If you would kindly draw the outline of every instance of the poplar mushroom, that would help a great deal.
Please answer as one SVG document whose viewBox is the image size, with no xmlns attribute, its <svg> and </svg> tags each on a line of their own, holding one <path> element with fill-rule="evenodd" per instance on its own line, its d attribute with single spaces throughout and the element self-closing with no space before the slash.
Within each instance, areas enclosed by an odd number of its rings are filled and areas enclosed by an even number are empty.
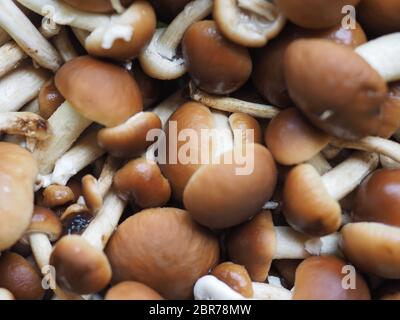
<svg viewBox="0 0 400 320">
<path fill-rule="evenodd" d="M 49 119 L 55 111 L 65 100 L 64 98 L 57 89 L 54 82 L 54 78 L 47 81 L 41 88 L 38 96 L 39 102 L 39 110 L 41 116 L 45 119 Z"/>
<path fill-rule="evenodd" d="M 50 185 L 44 189 L 42 194 L 43 198 L 42 203 L 45 207 L 52 208 L 68 204 L 74 200 L 75 196 L 72 190 L 67 186 L 54 185 Z"/>
<path fill-rule="evenodd" d="M 139 282 L 133 281 L 123 281 L 114 286 L 108 290 L 105 296 L 105 300 L 164 300 L 164 298 L 153 289 Z"/>
</svg>

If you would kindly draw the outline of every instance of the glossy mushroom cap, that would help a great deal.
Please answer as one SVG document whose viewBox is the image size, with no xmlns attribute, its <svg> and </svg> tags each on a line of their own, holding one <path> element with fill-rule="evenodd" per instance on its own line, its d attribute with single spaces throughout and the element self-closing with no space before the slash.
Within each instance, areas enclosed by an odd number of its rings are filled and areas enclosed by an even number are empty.
<svg viewBox="0 0 400 320">
<path fill-rule="evenodd" d="M 97 212 L 101 207 L 103 203 L 103 198 L 98 187 L 98 182 L 96 178 L 89 174 L 85 175 L 82 179 L 82 192 L 85 202 L 86 206 L 91 210 L 95 212 Z"/>
<path fill-rule="evenodd" d="M 113 8 L 110 0 L 63 0 L 64 2 L 77 9 L 90 12 L 101 13 L 105 13 L 112 12 Z M 121 0 L 121 4 L 126 5 L 132 2 L 132 0 Z"/>
<path fill-rule="evenodd" d="M 40 206 L 35 206 L 33 215 L 31 223 L 26 233 L 28 234 L 35 233 L 39 233 L 46 234 L 50 241 L 56 241 L 60 236 L 62 231 L 62 227 L 61 222 L 57 215 L 51 210 Z"/>
<path fill-rule="evenodd" d="M 121 125 L 111 128 L 105 128 L 100 130 L 97 137 L 99 145 L 112 155 L 116 157 L 133 158 L 142 154 L 154 141 L 148 140 L 147 137 L 148 132 L 153 129 L 161 129 L 162 126 L 160 118 L 153 112 L 142 112 L 137 114 L 136 114 Z"/>
<path fill-rule="evenodd" d="M 311 125 L 298 110 L 294 108 L 290 108 L 282 111 L 269 123 L 265 132 L 265 143 L 276 161 L 284 165 L 292 165 L 301 163 L 309 160 L 319 153 L 330 141 L 330 136 L 325 133 L 321 130 Z"/>
<path fill-rule="evenodd" d="M 277 181 L 277 171 L 275 163 L 268 149 L 258 144 L 247 144 L 244 153 L 244 165 L 242 165 L 236 155 L 242 153 L 237 148 L 227 151 L 221 155 L 216 163 L 204 165 L 195 172 L 190 179 L 185 189 L 183 198 L 185 207 L 196 221 L 212 229 L 219 229 L 228 228 L 244 222 L 259 212 L 263 206 L 271 197 L 275 189 Z"/>
<path fill-rule="evenodd" d="M 343 252 L 347 259 L 356 265 L 361 271 L 373 274 L 384 278 L 393 279 L 400 279 L 400 228 L 373 222 L 360 222 L 358 223 L 350 223 L 344 226 L 341 231 L 342 239 L 341 243 Z"/>
<path fill-rule="evenodd" d="M 54 82 L 54 77 L 45 83 L 42 87 L 39 93 L 38 100 L 39 98 L 39 111 L 40 115 L 45 119 L 49 119 L 56 110 L 65 100 L 64 98 L 57 89 Z"/>
<path fill-rule="evenodd" d="M 345 288 L 342 283 L 347 273 L 345 268 L 350 265 L 338 257 L 330 256 L 316 256 L 305 259 L 297 268 L 293 295 L 293 300 L 371 300 L 369 289 L 362 276 L 358 273 L 351 275 L 356 277 L 351 285 L 355 286 L 351 288 Z"/>
<path fill-rule="evenodd" d="M 179 209 L 171 208 L 158 208 L 145 210 L 130 217 L 119 226 L 107 245 L 106 252 L 112 266 L 114 282 L 130 280 L 138 281 L 154 289 L 167 299 L 191 299 L 195 282 L 217 264 L 219 257 L 219 246 L 217 238 L 207 230 L 195 223 L 187 212 Z"/>
<path fill-rule="evenodd" d="M 115 174 L 114 181 L 115 190 L 122 199 L 133 201 L 138 206 L 142 208 L 161 207 L 169 201 L 171 194 L 171 188 L 167 179 L 165 179 L 161 172 L 159 167 L 155 162 L 147 160 L 144 158 L 138 158 L 129 162 Z"/>
<path fill-rule="evenodd" d="M 52 208 L 64 205 L 74 201 L 75 197 L 73 191 L 67 186 L 55 185 L 51 185 L 49 186 L 43 190 L 42 194 L 43 196 L 42 205 L 46 207 Z"/>
<path fill-rule="evenodd" d="M 238 89 L 249 79 L 252 68 L 252 62 L 249 53 L 247 49 L 231 42 L 224 38 L 220 33 L 214 21 L 207 20 L 193 23 L 187 30 L 182 41 L 182 48 L 183 54 L 188 71 L 195 85 L 205 91 L 215 94 L 228 94 Z"/>
<path fill-rule="evenodd" d="M 317 0 L 276 0 L 275 2 L 278 7 L 289 20 L 298 25 L 305 28 L 314 28 L 318 29 L 330 27 L 336 25 L 343 19 L 344 15 L 342 12 L 342 8 L 347 5 L 356 6 L 361 0 L 337 0 L 333 1 Z"/>
<path fill-rule="evenodd" d="M 114 286 L 108 290 L 105 296 L 105 300 L 164 300 L 164 298 L 154 290 L 148 286 L 143 284 L 139 282 L 131 281 L 123 281 Z"/>
<path fill-rule="evenodd" d="M 245 267 L 253 281 L 260 282 L 264 282 L 267 278 L 276 249 L 276 238 L 271 213 L 267 211 L 263 211 L 255 216 L 253 219 L 245 223 L 230 230 L 226 240 L 226 247 L 227 245 L 229 259 L 234 262 Z"/>
<path fill-rule="evenodd" d="M 154 7 L 157 13 L 157 17 L 159 17 L 161 21 L 166 22 L 166 23 L 170 21 L 178 15 L 191 0 L 150 0 L 150 1 Z"/>
<path fill-rule="evenodd" d="M 248 143 L 253 143 L 262 144 L 262 139 L 261 128 L 259 123 L 256 119 L 249 115 L 244 113 L 234 113 L 229 116 L 229 123 L 234 135 L 234 143 L 243 145 L 243 147 Z"/>
<path fill-rule="evenodd" d="M 57 271 L 56 276 L 57 284 L 67 291 L 79 294 L 86 294 L 98 292 L 104 288 L 111 281 L 111 268 L 107 258 L 103 252 L 96 249 L 80 236 L 74 235 L 62 237 L 56 244 L 50 258 L 50 263 Z"/>
<path fill-rule="evenodd" d="M 55 77 L 55 82 L 58 89 L 75 110 L 87 118 L 106 126 L 111 127 L 121 124 L 133 115 L 142 110 L 142 104 L 141 95 L 136 82 L 127 71 L 115 65 L 97 60 L 88 56 L 83 56 L 74 59 L 63 65 L 58 71 Z"/>
<path fill-rule="evenodd" d="M 210 274 L 217 278 L 225 283 L 234 290 L 241 294 L 243 296 L 247 298 L 253 298 L 253 291 L 252 282 L 250 277 L 247 271 L 243 266 L 229 262 L 224 262 L 215 267 Z"/>
<path fill-rule="evenodd" d="M 379 127 L 381 119 L 380 115 L 381 105 L 387 96 L 387 86 L 384 79 L 363 59 L 351 49 L 327 40 L 297 40 L 290 45 L 286 51 L 284 59 L 284 71 L 290 96 L 296 104 L 300 108 L 313 124 L 327 132 L 340 138 L 349 139 L 355 139 L 369 135 L 375 135 Z"/>
<path fill-rule="evenodd" d="M 41 283 L 41 277 L 35 268 L 25 259 L 16 253 L 9 252 L 3 254 L 0 258 L 0 287 L 6 288 L 14 295 L 17 300 L 39 300 L 43 298 L 45 292 Z"/>
</svg>

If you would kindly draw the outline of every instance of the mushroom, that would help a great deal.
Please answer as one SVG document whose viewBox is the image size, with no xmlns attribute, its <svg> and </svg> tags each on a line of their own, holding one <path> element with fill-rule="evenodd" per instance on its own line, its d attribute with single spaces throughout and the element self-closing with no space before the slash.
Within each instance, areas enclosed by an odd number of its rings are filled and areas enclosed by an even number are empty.
<svg viewBox="0 0 400 320">
<path fill-rule="evenodd" d="M 131 0 L 121 0 L 123 1 L 117 0 L 88 0 L 84 1 L 78 0 L 61 0 L 63 1 L 71 6 L 84 11 L 99 13 L 107 13 L 111 12 L 116 9 L 114 8 L 121 6 L 123 9 L 123 5 L 126 5 L 133 1 Z"/>
<path fill-rule="evenodd" d="M 294 286 L 295 280 L 295 276 L 296 270 L 298 266 L 303 260 L 289 259 L 279 259 L 273 261 L 273 266 L 275 269 L 283 279 L 286 288 L 287 287 L 291 288 Z"/>
<path fill-rule="evenodd" d="M 17 300 L 39 300 L 43 298 L 45 292 L 41 285 L 41 277 L 35 268 L 23 257 L 15 253 L 8 252 L 0 257 L 0 287 L 4 288 L 10 291 Z"/>
<path fill-rule="evenodd" d="M 210 0 L 194 0 L 187 4 L 180 14 L 170 23 L 166 29 L 158 29 L 146 49 L 143 50 L 139 57 L 140 63 L 145 73 L 154 78 L 162 80 L 170 80 L 178 78 L 183 75 L 186 71 L 185 61 L 177 54 L 177 50 L 186 31 L 192 24 L 206 17 L 211 13 L 213 2 Z"/>
<path fill-rule="evenodd" d="M 108 290 L 105 296 L 105 300 L 165 300 L 162 296 L 154 290 L 148 286 L 136 281 L 123 281 L 114 286 Z"/>
<path fill-rule="evenodd" d="M 247 114 L 243 113 L 234 113 L 229 116 L 229 123 L 234 135 L 234 143 L 241 144 L 245 149 L 245 144 L 250 143 L 255 143 L 262 144 L 261 129 L 260 125 L 256 119 Z"/>
<path fill-rule="evenodd" d="M 304 260 L 298 267 L 296 271 L 295 284 L 293 292 L 293 300 L 370 300 L 371 298 L 368 286 L 362 276 L 357 272 L 354 276 L 352 286 L 348 288 L 343 286 L 343 281 L 346 274 L 346 267 L 353 267 L 338 257 L 330 256 L 322 256 L 318 257 L 310 257 Z"/>
<path fill-rule="evenodd" d="M 248 50 L 224 38 L 220 33 L 215 22 L 211 20 L 205 20 L 194 23 L 190 26 L 185 33 L 182 42 L 182 50 L 185 64 L 193 82 L 197 86 L 201 89 L 212 94 L 229 94 L 241 87 L 249 79 L 252 69 L 252 62 Z M 206 55 L 202 54 L 205 51 L 209 53 Z"/>
<path fill-rule="evenodd" d="M 15 300 L 15 298 L 13 294 L 8 290 L 4 288 L 0 288 L 0 301 Z"/>
<path fill-rule="evenodd" d="M 74 47 L 69 38 L 69 35 L 67 30 L 66 27 L 62 27 L 60 31 L 53 39 L 53 43 L 56 48 L 60 54 L 65 63 L 77 57 L 78 55 Z"/>
<path fill-rule="evenodd" d="M 39 100 L 39 112 L 41 116 L 45 119 L 49 119 L 51 116 L 57 109 L 65 100 L 56 87 L 54 82 L 54 78 L 50 79 L 41 87 L 38 98 Z"/>
<path fill-rule="evenodd" d="M 0 49 L 0 77 L 2 77 L 8 73 L 9 72 L 18 67 L 21 61 L 26 58 L 26 55 L 14 41 L 9 41 L 1 46 Z"/>
<path fill-rule="evenodd" d="M 34 113 L 30 112 L 4 112 L 0 114 L 0 132 L 1 132 L 13 135 L 20 135 L 39 140 L 46 140 L 51 134 L 51 129 L 46 120 Z"/>
<path fill-rule="evenodd" d="M 253 281 L 264 282 L 267 278 L 272 260 L 277 259 L 304 259 L 312 255 L 327 255 L 332 254 L 336 255 L 340 254 L 338 248 L 338 236 L 336 233 L 320 238 L 314 238 L 298 232 L 289 227 L 274 227 L 272 220 L 271 212 L 263 211 L 257 215 L 251 220 L 230 230 L 226 239 L 226 243 L 229 259 L 235 263 L 245 267 Z"/>
<path fill-rule="evenodd" d="M 248 47 L 263 47 L 271 39 L 278 35 L 284 26 L 286 21 L 284 16 L 272 1 L 254 0 L 216 0 L 214 3 L 213 16 L 222 34 L 230 40 L 240 45 Z"/>
<path fill-rule="evenodd" d="M 388 157 L 383 155 L 380 155 L 380 163 L 383 168 L 388 169 L 399 169 L 400 167 L 400 163 L 395 161 Z"/>
<path fill-rule="evenodd" d="M 341 225 L 342 213 L 338 201 L 343 198 L 358 186 L 364 178 L 376 168 L 378 164 L 378 158 L 376 154 L 366 153 L 356 153 L 321 177 L 311 165 L 307 164 L 301 164 L 291 169 L 286 178 L 283 192 L 284 214 L 287 221 L 294 229 L 311 235 L 318 236 L 326 235 L 338 230 Z"/>
<path fill-rule="evenodd" d="M 60 185 L 50 185 L 44 189 L 42 194 L 43 196 L 42 205 L 46 207 L 51 208 L 62 206 L 67 204 L 73 201 L 75 197 L 74 193 L 73 192 L 69 187 Z"/>
<path fill-rule="evenodd" d="M 113 270 L 113 282 L 129 281 L 133 280 L 138 281 L 152 288 L 167 299 L 188 299 L 192 297 L 194 283 L 202 276 L 207 274 L 208 270 L 217 264 L 219 257 L 219 246 L 217 238 L 210 232 L 193 221 L 188 212 L 174 208 L 155 208 L 142 211 L 130 217 L 118 226 L 107 247 L 106 252 Z"/>
</svg>

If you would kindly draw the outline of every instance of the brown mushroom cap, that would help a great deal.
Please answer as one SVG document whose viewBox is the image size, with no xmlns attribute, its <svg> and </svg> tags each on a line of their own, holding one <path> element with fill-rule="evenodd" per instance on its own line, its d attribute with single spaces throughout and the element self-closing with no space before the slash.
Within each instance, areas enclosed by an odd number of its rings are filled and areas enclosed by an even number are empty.
<svg viewBox="0 0 400 320">
<path fill-rule="evenodd" d="M 54 78 L 52 78 L 45 83 L 42 87 L 39 93 L 38 100 L 39 98 L 39 111 L 40 115 L 45 119 L 49 119 L 56 110 L 65 100 L 58 90 L 55 85 Z"/>
<path fill-rule="evenodd" d="M 330 139 L 329 135 L 311 125 L 303 116 L 299 111 L 294 108 L 290 108 L 282 111 L 269 123 L 265 132 L 265 142 L 276 161 L 284 165 L 292 165 L 301 163 L 309 160 L 317 154 L 329 143 Z"/>
<path fill-rule="evenodd" d="M 339 258 L 332 256 L 316 256 L 305 259 L 297 268 L 293 296 L 293 300 L 371 300 L 369 289 L 361 275 L 357 271 L 354 284 L 356 288 L 343 288 L 343 280 L 347 273 L 342 269 L 349 264 Z"/>
<path fill-rule="evenodd" d="M 115 65 L 97 60 L 88 56 L 83 56 L 74 59 L 63 65 L 58 71 L 55 77 L 55 83 L 58 89 L 61 93 L 76 110 L 85 117 L 91 120 L 107 126 L 112 127 L 120 124 L 136 113 L 142 111 L 142 104 L 141 95 L 136 82 L 127 71 Z"/>
<path fill-rule="evenodd" d="M 83 196 L 85 200 L 85 203 L 89 209 L 94 211 L 94 212 L 98 211 L 101 207 L 103 203 L 103 198 L 101 194 L 100 193 L 98 186 L 98 182 L 96 178 L 89 174 L 85 175 L 82 179 L 82 190 Z"/>
<path fill-rule="evenodd" d="M 284 59 L 284 71 L 290 96 L 296 104 L 315 125 L 339 138 L 354 139 L 369 135 L 376 135 L 381 119 L 380 115 L 382 103 L 385 99 L 387 94 L 387 86 L 384 79 L 362 58 L 349 48 L 326 40 L 315 40 L 298 40 L 292 43 L 286 51 Z M 352 79 L 346 82 L 345 79 Z"/>
<path fill-rule="evenodd" d="M 398 82 L 393 82 L 389 84 L 389 93 L 381 107 L 382 113 L 382 119 L 377 135 L 384 138 L 388 138 L 392 136 L 400 127 L 400 81 L 396 81 Z"/>
<path fill-rule="evenodd" d="M 362 183 L 358 189 L 353 208 L 353 217 L 354 221 L 377 222 L 400 227 L 400 214 L 399 210 L 400 204 L 400 169 L 382 169 L 374 172 L 366 179 Z"/>
<path fill-rule="evenodd" d="M 171 21 L 174 18 L 178 15 L 191 0 L 150 0 L 150 1 L 154 7 L 157 13 L 157 17 L 159 17 L 162 21 L 167 22 Z"/>
<path fill-rule="evenodd" d="M 111 281 L 111 268 L 107 258 L 103 252 L 96 249 L 80 236 L 74 235 L 62 237 L 56 244 L 50 258 L 50 264 L 54 266 L 57 271 L 56 276 L 57 283 L 64 289 L 79 294 L 87 294 L 97 292 L 103 289 Z"/>
<path fill-rule="evenodd" d="M 83 0 L 85 1 L 79 0 L 63 0 L 63 1 L 71 6 L 84 11 L 99 13 L 105 13 L 112 12 L 113 8 L 110 0 Z M 131 0 L 121 0 L 122 5 L 127 5 L 133 1 Z"/>
<path fill-rule="evenodd" d="M 114 286 L 108 290 L 105 296 L 105 300 L 164 300 L 164 298 L 154 290 L 148 286 L 143 284 L 139 282 L 131 281 L 123 281 Z"/>
<path fill-rule="evenodd" d="M 0 287 L 3 287 L 11 291 L 17 300 L 39 300 L 43 298 L 45 292 L 41 284 L 41 277 L 35 268 L 25 259 L 16 253 L 8 252 L 0 257 Z"/>
<path fill-rule="evenodd" d="M 161 129 L 162 126 L 160 118 L 153 112 L 142 112 L 135 115 L 122 124 L 116 127 L 101 129 L 98 134 L 98 141 L 99 145 L 111 154 L 116 157 L 132 158 L 138 156 L 142 153 L 154 142 L 146 139 L 148 132 L 153 129 Z"/>
<path fill-rule="evenodd" d="M 34 211 L 32 218 L 31 224 L 26 232 L 27 234 L 34 233 L 39 233 L 46 234 L 50 241 L 56 241 L 60 236 L 62 231 L 62 227 L 60 219 L 57 216 L 52 210 L 39 206 L 35 206 Z"/>
<path fill-rule="evenodd" d="M 264 204 L 268 201 L 274 192 L 277 180 L 277 171 L 275 163 L 268 149 L 258 144 L 248 144 L 245 157 L 248 166 L 252 166 L 248 174 L 238 174 L 238 169 L 244 167 L 235 160 L 234 153 L 240 152 L 235 148 L 222 154 L 219 158 L 218 163 L 212 163 L 204 165 L 195 172 L 190 179 L 185 189 L 183 198 L 185 207 L 194 219 L 201 224 L 213 229 L 219 229 L 231 227 L 244 222 L 259 212 Z M 232 159 L 233 161 L 226 162 L 225 159 Z"/>
<path fill-rule="evenodd" d="M 373 222 L 360 222 L 358 223 L 350 223 L 344 226 L 341 231 L 342 239 L 342 247 L 344 255 L 361 270 L 384 278 L 393 279 L 400 279 L 400 228 Z"/>
<path fill-rule="evenodd" d="M 234 113 L 229 116 L 229 123 L 232 130 L 234 134 L 234 144 L 240 143 L 239 144 L 253 143 L 262 144 L 262 139 L 261 128 L 259 123 L 256 119 L 249 115 L 244 113 Z"/>
<path fill-rule="evenodd" d="M 247 271 L 243 266 L 229 262 L 224 262 L 215 267 L 212 271 L 211 274 L 219 279 L 225 283 L 234 290 L 241 294 L 243 296 L 247 298 L 252 298 L 254 293 L 253 291 L 252 282 L 250 277 Z"/>
<path fill-rule="evenodd" d="M 156 163 L 143 158 L 139 158 L 129 162 L 115 174 L 114 181 L 114 186 L 116 191 L 120 197 L 126 200 L 132 200 L 137 205 L 142 208 L 161 207 L 169 201 L 171 194 L 171 188 L 167 179 L 165 179 L 161 172 L 159 167 Z"/>
<path fill-rule="evenodd" d="M 219 246 L 217 238 L 208 231 L 194 222 L 186 211 L 173 208 L 158 208 L 145 210 L 130 217 L 119 226 L 107 245 L 106 252 L 112 266 L 114 282 L 129 280 L 138 281 L 153 288 L 167 299 L 188 299 L 192 297 L 194 284 L 201 276 L 206 275 L 211 268 L 215 266 L 219 258 Z"/>
<path fill-rule="evenodd" d="M 244 266 L 248 272 L 253 281 L 261 282 L 265 282 L 269 272 L 276 248 L 276 241 L 274 228 L 271 213 L 267 211 L 263 211 L 255 216 L 253 219 L 245 223 L 230 230 L 226 239 L 226 243 L 228 251 L 229 259 L 236 263 Z"/>
<path fill-rule="evenodd" d="M 70 203 L 71 202 L 75 199 L 75 196 L 73 192 L 68 186 L 55 185 L 51 185 L 46 188 L 42 191 L 43 197 L 42 204 L 46 207 L 52 208 Z"/>
<path fill-rule="evenodd" d="M 331 197 L 323 183 L 321 177 L 314 167 L 308 164 L 300 164 L 292 169 L 287 176 L 284 187 L 283 192 L 284 214 L 287 221 L 294 229 L 314 236 L 321 236 L 329 234 L 339 229 L 341 222 L 341 209 L 339 204 L 335 199 Z"/>
<path fill-rule="evenodd" d="M 207 92 L 217 94 L 227 94 L 232 92 L 243 86 L 250 76 L 252 68 L 251 58 L 247 49 L 231 42 L 227 40 L 220 34 L 214 21 L 207 20 L 193 23 L 187 30 L 182 41 L 182 48 L 184 57 L 188 71 L 195 85 Z"/>
<path fill-rule="evenodd" d="M 339 23 L 345 15 L 342 12 L 342 8 L 346 5 L 356 6 L 361 0 L 337 0 L 333 1 L 319 0 L 276 0 L 276 5 L 289 20 L 298 25 L 305 28 L 314 28 L 319 29 L 333 26 Z"/>
</svg>

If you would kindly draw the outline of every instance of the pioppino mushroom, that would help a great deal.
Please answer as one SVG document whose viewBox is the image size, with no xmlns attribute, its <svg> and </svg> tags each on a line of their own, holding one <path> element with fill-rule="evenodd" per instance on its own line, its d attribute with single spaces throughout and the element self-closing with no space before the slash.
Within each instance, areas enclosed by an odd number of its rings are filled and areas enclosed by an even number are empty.
<svg viewBox="0 0 400 320">
<path fill-rule="evenodd" d="M 112 287 L 108 290 L 105 296 L 105 300 L 164 300 L 164 298 L 153 289 L 139 282 L 133 281 L 123 281 Z"/>
</svg>

